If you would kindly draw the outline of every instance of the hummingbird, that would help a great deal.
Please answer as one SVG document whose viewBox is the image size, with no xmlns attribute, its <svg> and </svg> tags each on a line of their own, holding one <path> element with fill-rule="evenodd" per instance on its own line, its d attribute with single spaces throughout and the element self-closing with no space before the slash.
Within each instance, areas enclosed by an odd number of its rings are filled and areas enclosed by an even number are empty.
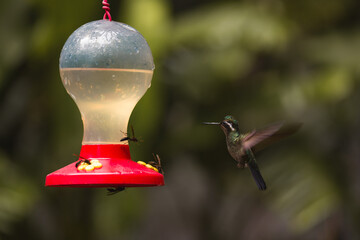
<svg viewBox="0 0 360 240">
<path fill-rule="evenodd" d="M 254 130 L 250 132 L 244 134 L 240 133 L 238 122 L 233 116 L 227 115 L 229 116 L 225 116 L 224 120 L 220 122 L 204 122 L 204 124 L 219 125 L 225 134 L 227 146 L 228 151 L 232 157 L 237 163 L 237 168 L 243 168 L 248 167 L 260 191 L 261 190 L 266 190 L 267 186 L 261 174 L 257 163 L 255 158 L 254 151 L 258 151 L 257 146 L 263 147 L 262 143 L 266 144 L 270 138 L 274 138 L 271 140 L 276 140 L 293 133 L 300 128 L 300 124 L 295 125 L 290 127 L 283 131 L 278 131 L 283 127 L 283 122 L 275 123 L 261 130 Z"/>
</svg>

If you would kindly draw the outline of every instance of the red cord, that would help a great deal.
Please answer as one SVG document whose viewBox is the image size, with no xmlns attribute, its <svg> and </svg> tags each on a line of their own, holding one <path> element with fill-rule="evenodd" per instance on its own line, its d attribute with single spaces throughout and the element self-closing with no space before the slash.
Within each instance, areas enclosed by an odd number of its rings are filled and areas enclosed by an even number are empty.
<svg viewBox="0 0 360 240">
<path fill-rule="evenodd" d="M 108 19 L 110 22 L 112 19 L 110 13 L 110 4 L 106 1 L 108 0 L 104 0 L 102 1 L 103 7 L 102 7 L 105 11 L 105 13 L 103 17 L 104 20 Z"/>
</svg>

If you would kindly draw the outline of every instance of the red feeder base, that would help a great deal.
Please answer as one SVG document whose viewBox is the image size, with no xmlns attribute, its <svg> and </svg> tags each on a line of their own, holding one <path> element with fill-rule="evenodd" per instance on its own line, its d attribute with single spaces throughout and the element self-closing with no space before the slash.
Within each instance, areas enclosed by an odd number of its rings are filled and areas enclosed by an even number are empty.
<svg viewBox="0 0 360 240">
<path fill-rule="evenodd" d="M 46 179 L 45 186 L 60 187 L 137 187 L 160 186 L 164 185 L 164 180 L 163 175 L 155 171 L 137 163 L 130 159 L 129 145 L 112 144 L 107 145 L 83 145 L 81 149 L 80 156 L 89 160 L 96 159 L 102 164 L 102 168 L 96 168 L 92 171 L 80 170 L 75 166 L 76 162 L 68 165 L 54 172 L 47 175 Z"/>
</svg>

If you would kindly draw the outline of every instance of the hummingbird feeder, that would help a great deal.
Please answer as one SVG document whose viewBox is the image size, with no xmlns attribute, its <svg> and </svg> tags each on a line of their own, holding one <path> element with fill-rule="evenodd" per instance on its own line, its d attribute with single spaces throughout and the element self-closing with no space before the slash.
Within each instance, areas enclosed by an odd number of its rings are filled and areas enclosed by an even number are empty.
<svg viewBox="0 0 360 240">
<path fill-rule="evenodd" d="M 83 25 L 70 35 L 63 47 L 60 57 L 60 73 L 63 84 L 68 93 L 76 103 L 80 111 L 84 127 L 84 132 L 81 150 L 77 161 L 47 175 L 45 185 L 56 187 L 139 187 L 164 185 L 164 179 L 162 174 L 157 172 L 155 168 L 150 168 L 131 160 L 128 143 L 120 141 L 124 132 L 127 132 L 128 121 L 131 113 L 136 104 L 145 93 L 150 86 L 154 68 L 153 58 L 149 47 L 143 36 L 136 30 L 128 25 L 111 20 L 109 4 L 104 0 L 103 7 L 105 14 L 103 19 L 87 23 Z"/>
</svg>

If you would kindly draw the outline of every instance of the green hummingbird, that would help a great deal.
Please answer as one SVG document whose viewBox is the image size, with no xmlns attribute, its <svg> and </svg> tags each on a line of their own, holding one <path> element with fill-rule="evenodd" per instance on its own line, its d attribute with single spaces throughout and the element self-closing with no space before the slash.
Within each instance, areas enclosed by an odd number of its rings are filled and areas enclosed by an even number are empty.
<svg viewBox="0 0 360 240">
<path fill-rule="evenodd" d="M 267 186 L 261 174 L 254 155 L 254 151 L 258 150 L 271 141 L 280 139 L 286 136 L 295 132 L 300 128 L 300 124 L 295 124 L 281 131 L 280 132 L 280 128 L 282 128 L 283 124 L 282 122 L 272 124 L 265 128 L 261 130 L 253 130 L 252 132 L 241 134 L 239 129 L 238 122 L 233 116 L 227 115 L 229 116 L 225 116 L 224 120 L 220 122 L 204 122 L 204 124 L 219 125 L 223 131 L 226 137 L 226 141 L 228 150 L 231 156 L 236 160 L 238 168 L 248 167 L 257 185 L 260 190 L 266 190 Z"/>
</svg>

